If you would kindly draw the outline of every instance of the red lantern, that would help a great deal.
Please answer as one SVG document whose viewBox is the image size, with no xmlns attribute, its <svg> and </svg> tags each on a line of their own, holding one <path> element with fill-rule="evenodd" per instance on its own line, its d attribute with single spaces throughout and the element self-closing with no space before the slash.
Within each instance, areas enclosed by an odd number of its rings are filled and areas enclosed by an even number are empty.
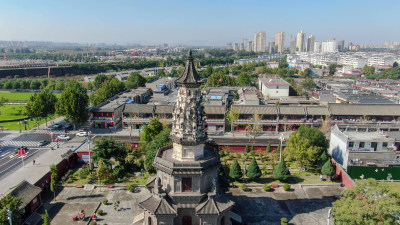
<svg viewBox="0 0 400 225">
<path fill-rule="evenodd" d="M 219 82 L 222 82 L 223 80 L 224 79 L 220 78 Z"/>
</svg>

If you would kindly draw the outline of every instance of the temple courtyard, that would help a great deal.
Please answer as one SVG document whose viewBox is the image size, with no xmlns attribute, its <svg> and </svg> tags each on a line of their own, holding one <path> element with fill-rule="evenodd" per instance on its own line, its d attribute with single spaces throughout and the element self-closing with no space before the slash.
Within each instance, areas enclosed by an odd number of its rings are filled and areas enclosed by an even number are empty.
<svg viewBox="0 0 400 225">
<path fill-rule="evenodd" d="M 227 193 L 227 197 L 236 203 L 232 211 L 242 216 L 244 223 L 248 225 L 263 224 L 280 224 L 280 218 L 285 217 L 293 224 L 326 224 L 333 201 L 339 196 L 343 188 L 335 184 L 333 185 L 293 185 L 291 191 L 284 191 L 282 187 L 279 187 L 270 192 L 263 191 L 261 187 L 251 187 L 247 192 L 237 188 L 233 188 Z M 44 208 L 48 210 L 54 225 L 75 224 L 87 224 L 90 217 L 99 209 L 103 210 L 103 214 L 97 217 L 97 224 L 119 225 L 132 224 L 134 217 L 142 212 L 137 203 L 145 196 L 149 193 L 147 189 L 138 187 L 134 194 L 121 187 L 116 187 L 110 188 L 103 186 L 91 186 L 89 185 L 83 188 L 72 187 L 64 187 L 60 188 L 55 201 L 44 203 Z M 82 221 L 73 221 L 73 217 L 83 208 L 86 218 Z M 119 201 L 118 207 L 114 208 L 114 203 Z M 107 206 L 103 204 L 103 200 L 108 200 Z"/>
</svg>

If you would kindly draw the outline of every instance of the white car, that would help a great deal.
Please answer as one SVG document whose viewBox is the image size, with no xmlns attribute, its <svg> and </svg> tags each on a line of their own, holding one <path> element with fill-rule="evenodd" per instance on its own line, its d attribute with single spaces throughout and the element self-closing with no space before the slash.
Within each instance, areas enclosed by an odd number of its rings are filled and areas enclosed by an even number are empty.
<svg viewBox="0 0 400 225">
<path fill-rule="evenodd" d="M 69 136 L 65 135 L 58 135 L 57 137 L 62 140 L 70 140 L 71 138 Z"/>
<path fill-rule="evenodd" d="M 83 132 L 79 132 L 75 135 L 80 137 L 84 137 L 88 136 L 88 132 L 82 131 Z"/>
</svg>

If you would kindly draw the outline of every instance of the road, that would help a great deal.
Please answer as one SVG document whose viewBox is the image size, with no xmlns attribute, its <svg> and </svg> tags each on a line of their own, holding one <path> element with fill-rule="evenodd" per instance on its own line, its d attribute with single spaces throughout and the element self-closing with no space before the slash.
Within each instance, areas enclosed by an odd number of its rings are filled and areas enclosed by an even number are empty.
<svg viewBox="0 0 400 225">
<path fill-rule="evenodd" d="M 24 158 L 23 160 L 25 165 L 29 163 L 33 163 L 32 161 L 35 159 L 40 155 L 45 153 L 51 149 L 44 147 L 40 148 L 29 148 L 27 155 L 23 156 L 17 155 L 14 150 L 10 152 L 0 159 L 0 179 L 4 176 L 11 173 L 19 168 L 23 166 L 22 159 L 22 157 Z M 36 162 L 37 165 L 40 165 L 40 162 Z"/>
</svg>

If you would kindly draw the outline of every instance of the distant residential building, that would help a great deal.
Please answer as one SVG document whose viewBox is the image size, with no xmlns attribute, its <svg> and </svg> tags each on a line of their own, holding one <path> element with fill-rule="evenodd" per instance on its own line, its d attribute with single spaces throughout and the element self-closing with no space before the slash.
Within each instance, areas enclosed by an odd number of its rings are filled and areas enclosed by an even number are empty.
<svg viewBox="0 0 400 225">
<path fill-rule="evenodd" d="M 267 68 L 273 68 L 271 69 L 275 68 L 279 68 L 279 62 L 267 62 Z"/>
<path fill-rule="evenodd" d="M 315 44 L 314 45 L 313 49 L 314 51 L 312 52 L 317 53 L 321 52 L 321 43 L 317 41 L 313 43 Z"/>
<path fill-rule="evenodd" d="M 232 50 L 233 48 L 233 47 L 232 43 L 227 43 L 227 45 L 226 49 L 228 50 Z"/>
<path fill-rule="evenodd" d="M 309 52 L 314 52 L 315 37 L 314 35 L 310 35 L 307 40 L 307 47 L 306 51 Z"/>
<path fill-rule="evenodd" d="M 246 51 L 250 52 L 253 51 L 254 51 L 253 45 L 253 41 L 248 41 L 248 44 L 246 46 Z"/>
<path fill-rule="evenodd" d="M 275 47 L 275 42 L 269 42 L 268 48 L 268 52 L 271 54 L 276 52 Z"/>
<path fill-rule="evenodd" d="M 260 75 L 259 78 L 259 90 L 261 91 L 265 98 L 274 97 L 278 97 L 289 96 L 289 88 L 290 84 L 282 79 L 280 78 L 275 78 L 275 75 Z"/>
<path fill-rule="evenodd" d="M 321 48 L 321 52 L 324 53 L 329 53 L 338 52 L 338 50 L 337 43 L 335 39 L 330 39 L 332 40 L 329 40 L 322 42 Z"/>
<path fill-rule="evenodd" d="M 233 48 L 234 51 L 238 51 L 239 49 L 239 43 L 234 43 Z"/>
<path fill-rule="evenodd" d="M 352 51 L 359 51 L 360 49 L 360 45 L 355 45 L 357 44 L 350 43 L 349 46 L 349 50 Z"/>
<path fill-rule="evenodd" d="M 338 42 L 338 51 L 341 52 L 345 50 L 345 42 L 346 41 L 342 40 Z"/>
<path fill-rule="evenodd" d="M 356 131 L 341 131 L 338 126 L 335 125 L 331 131 L 329 153 L 334 159 L 346 169 L 350 166 L 381 166 L 400 165 L 399 156 L 400 153 L 396 153 L 395 143 L 395 139 L 386 135 L 386 134 L 379 132 L 370 132 L 366 131 L 362 132 Z"/>
<path fill-rule="evenodd" d="M 239 51 L 243 51 L 244 49 L 244 43 L 240 43 L 239 46 Z"/>
<path fill-rule="evenodd" d="M 253 50 L 256 52 L 265 52 L 266 50 L 266 32 L 256 32 L 254 36 Z"/>
<path fill-rule="evenodd" d="M 275 36 L 275 51 L 278 53 L 283 53 L 284 51 L 285 34 L 285 32 L 277 32 Z"/>
<path fill-rule="evenodd" d="M 296 52 L 305 52 L 306 50 L 306 34 L 302 31 L 297 34 L 296 43 Z"/>
<path fill-rule="evenodd" d="M 295 54 L 296 52 L 296 41 L 294 40 L 295 41 L 291 41 L 290 44 L 290 54 Z"/>
</svg>

